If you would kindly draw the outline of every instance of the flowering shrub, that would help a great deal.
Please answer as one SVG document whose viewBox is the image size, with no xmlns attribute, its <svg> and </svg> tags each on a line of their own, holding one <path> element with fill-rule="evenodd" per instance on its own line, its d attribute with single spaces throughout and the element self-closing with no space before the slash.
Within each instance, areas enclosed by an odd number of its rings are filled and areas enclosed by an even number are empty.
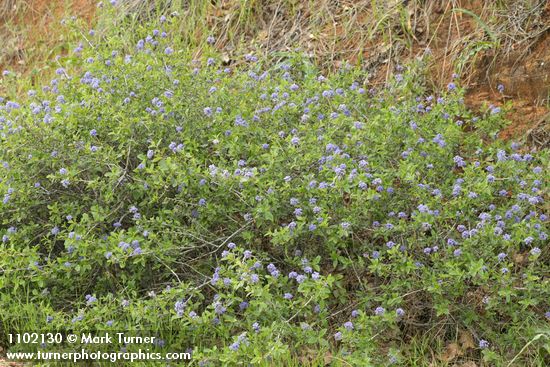
<svg viewBox="0 0 550 367">
<path fill-rule="evenodd" d="M 58 77 L 38 91 L 30 90 L 25 100 L 0 99 L 1 162 L 0 257 L 0 318 L 6 330 L 14 331 L 37 327 L 112 330 L 141 329 L 154 331 L 163 341 L 163 346 L 193 347 L 194 358 L 204 365 L 300 361 L 313 349 L 321 356 L 357 365 L 405 363 L 403 348 L 408 340 L 439 329 L 437 337 L 452 341 L 458 329 L 468 331 L 477 341 L 472 354 L 482 353 L 487 362 L 499 365 L 515 356 L 549 319 L 547 184 L 548 151 L 530 152 L 519 143 L 508 144 L 495 138 L 505 122 L 500 110 L 491 106 L 477 117 L 465 108 L 456 79 L 440 96 L 429 95 L 421 85 L 417 66 L 399 70 L 387 88 L 364 90 L 364 72 L 345 67 L 334 75 L 322 77 L 305 57 L 288 54 L 280 64 L 264 64 L 249 54 L 238 67 L 227 66 L 210 49 L 198 60 L 178 48 L 171 18 L 163 18 L 156 29 L 145 29 L 133 48 L 123 49 L 120 35 L 96 40 L 92 32 L 57 71 Z"/>
</svg>

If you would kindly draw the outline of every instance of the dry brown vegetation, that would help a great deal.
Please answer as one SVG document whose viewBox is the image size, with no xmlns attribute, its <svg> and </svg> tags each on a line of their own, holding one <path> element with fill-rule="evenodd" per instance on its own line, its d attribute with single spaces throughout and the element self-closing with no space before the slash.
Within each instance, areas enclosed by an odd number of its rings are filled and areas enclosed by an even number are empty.
<svg viewBox="0 0 550 367">
<path fill-rule="evenodd" d="M 343 62 L 358 63 L 371 72 L 370 85 L 383 84 L 395 66 L 406 62 L 429 50 L 433 54 L 426 81 L 435 89 L 447 84 L 452 73 L 457 71 L 468 90 L 466 101 L 473 109 L 480 109 L 483 103 L 501 104 L 507 100 L 513 100 L 515 106 L 508 116 L 514 123 L 501 134 L 505 138 L 519 138 L 527 134 L 535 144 L 548 144 L 548 112 L 550 89 L 550 2 L 546 0 L 390 0 L 222 0 L 214 1 L 192 0 L 129 0 L 120 2 L 126 10 L 142 19 L 162 11 L 177 11 L 185 15 L 180 29 L 183 38 L 199 52 L 207 34 L 214 34 L 217 38 L 216 45 L 227 59 L 234 59 L 237 54 L 253 50 L 268 55 L 297 49 L 309 53 L 324 70 L 332 70 Z M 70 14 L 82 18 L 90 25 L 96 20 L 96 0 L 4 0 L 0 5 L 0 35 L 3 46 L 0 52 L 0 67 L 13 69 L 36 78 L 48 68 L 48 61 L 55 55 L 66 51 L 70 41 L 57 25 L 62 18 Z M 505 94 L 495 91 L 498 84 L 504 84 Z"/>
</svg>

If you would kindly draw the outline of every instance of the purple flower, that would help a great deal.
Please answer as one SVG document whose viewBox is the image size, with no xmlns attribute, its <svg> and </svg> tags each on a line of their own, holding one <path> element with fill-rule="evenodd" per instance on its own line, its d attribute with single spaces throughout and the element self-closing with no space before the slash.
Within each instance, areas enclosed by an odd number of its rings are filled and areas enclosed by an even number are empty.
<svg viewBox="0 0 550 367">
<path fill-rule="evenodd" d="M 283 297 L 284 299 L 291 300 L 293 297 L 293 295 L 289 293 L 285 293 Z"/>
<path fill-rule="evenodd" d="M 227 286 L 231 285 L 231 279 L 229 278 L 224 278 L 223 281 L 224 285 Z"/>
<path fill-rule="evenodd" d="M 131 245 L 123 241 L 120 241 L 118 245 L 123 251 L 127 250 L 130 246 Z"/>
<path fill-rule="evenodd" d="M 183 313 L 185 310 L 185 303 L 182 299 L 181 301 L 177 301 L 175 305 L 174 306 L 174 310 L 175 310 L 177 315 L 181 317 L 182 315 L 183 317 Z"/>
<path fill-rule="evenodd" d="M 345 321 L 344 325 L 343 325 L 346 330 L 350 331 L 354 329 L 354 326 L 352 322 L 350 321 L 346 322 Z"/>
<path fill-rule="evenodd" d="M 540 255 L 541 251 L 541 249 L 537 247 L 535 247 L 530 251 L 531 255 L 536 256 Z"/>
<path fill-rule="evenodd" d="M 480 349 L 484 349 L 488 348 L 490 344 L 489 343 L 489 342 L 483 339 L 479 340 L 479 347 Z"/>
<path fill-rule="evenodd" d="M 210 282 L 211 282 L 212 285 L 216 285 L 220 279 L 219 274 L 216 272 L 215 272 L 212 277 Z"/>
<path fill-rule="evenodd" d="M 96 298 L 92 295 L 89 294 L 85 296 L 85 298 L 87 301 L 87 305 L 91 305 L 93 303 L 97 301 L 97 298 Z"/>
<path fill-rule="evenodd" d="M 385 313 L 385 309 L 382 307 L 380 306 L 376 308 L 374 312 L 376 313 L 374 314 L 380 316 L 383 315 Z"/>
<path fill-rule="evenodd" d="M 72 323 L 77 323 L 75 322 L 79 321 L 83 320 L 84 316 L 83 315 L 79 315 L 77 316 L 72 319 Z"/>
<path fill-rule="evenodd" d="M 334 338 L 337 342 L 338 341 L 342 340 L 342 333 L 340 332 L 338 332 L 334 334 Z"/>
<path fill-rule="evenodd" d="M 466 163 L 463 158 L 457 155 L 453 159 L 457 167 L 465 167 L 466 165 Z"/>
</svg>

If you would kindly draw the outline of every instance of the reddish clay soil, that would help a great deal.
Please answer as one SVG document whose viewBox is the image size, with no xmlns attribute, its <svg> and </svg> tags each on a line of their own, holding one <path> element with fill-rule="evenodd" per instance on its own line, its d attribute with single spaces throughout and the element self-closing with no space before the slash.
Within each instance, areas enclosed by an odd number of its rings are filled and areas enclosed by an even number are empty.
<svg viewBox="0 0 550 367">
<path fill-rule="evenodd" d="M 546 126 L 546 136 L 550 125 L 550 31 L 550 0 L 541 15 L 542 23 L 532 31 L 534 37 L 520 43 L 506 44 L 506 50 L 499 49 L 497 54 L 490 50 L 477 53 L 464 68 L 460 79 L 461 85 L 467 88 L 465 102 L 471 110 L 478 111 L 484 104 L 499 106 L 508 101 L 512 101 L 512 109 L 506 114 L 511 124 L 500 133 L 500 137 L 507 140 L 521 139 L 535 130 Z M 453 10 L 450 2 L 433 1 L 427 3 L 425 8 L 429 13 L 428 19 L 418 13 L 413 42 L 410 48 L 404 47 L 396 47 L 391 50 L 393 54 L 387 52 L 387 44 L 380 40 L 372 42 L 365 48 L 361 56 L 372 73 L 370 84 L 377 86 L 383 84 L 397 63 L 414 59 L 429 49 L 432 57 L 429 67 L 428 81 L 436 88 L 443 88 L 450 82 L 455 62 L 459 57 L 463 57 L 465 50 L 475 42 L 489 38 L 476 19 L 467 13 Z M 477 15 L 487 11 L 483 0 L 461 0 L 460 7 Z M 501 83 L 504 87 L 504 93 L 499 93 L 496 87 Z M 352 63 L 356 61 L 358 55 L 353 55 L 347 59 Z M 538 32 L 541 27 L 543 31 Z"/>
<path fill-rule="evenodd" d="M 510 55 L 489 68 L 480 68 L 478 72 L 481 82 L 473 84 L 466 98 L 466 102 L 473 109 L 478 109 L 484 101 L 496 105 L 501 105 L 504 101 L 512 100 L 514 106 L 507 116 L 513 123 L 503 130 L 500 135 L 503 139 L 517 139 L 522 137 L 535 127 L 544 124 L 550 124 L 549 112 L 550 82 L 550 33 L 548 32 L 535 43 L 530 50 L 521 53 L 517 52 Z M 502 84 L 504 88 L 504 94 L 499 93 L 496 89 L 497 84 Z"/>
<path fill-rule="evenodd" d="M 396 23 L 390 32 L 390 39 L 375 36 L 368 38 L 360 31 L 371 19 L 370 1 L 344 1 L 340 5 L 325 3 L 323 9 L 334 17 L 315 35 L 310 32 L 311 23 L 315 16 L 305 2 L 296 4 L 301 14 L 294 16 L 280 11 L 275 2 L 264 4 L 269 11 L 265 14 L 256 14 L 260 19 L 256 28 L 246 31 L 246 40 L 258 45 L 265 50 L 289 49 L 290 44 L 301 44 L 303 50 L 329 60 L 333 67 L 344 61 L 354 64 L 361 61 L 371 75 L 369 83 L 376 86 L 383 84 L 397 64 L 412 60 L 427 49 L 431 49 L 432 61 L 429 66 L 428 81 L 434 88 L 443 87 L 450 81 L 454 63 L 476 42 L 490 38 L 476 19 L 466 12 L 454 10 L 453 5 L 484 17 L 489 17 L 486 0 L 460 0 L 456 3 L 450 1 L 428 0 L 423 7 L 414 7 L 410 1 L 409 8 L 415 23 L 410 27 L 411 35 L 403 34 L 403 28 Z M 503 139 L 520 139 L 535 127 L 550 124 L 549 110 L 550 100 L 550 1 L 548 1 L 538 20 L 538 24 L 531 25 L 530 36 L 517 43 L 509 42 L 498 49 L 497 54 L 490 50 L 477 52 L 470 56 L 462 71 L 461 84 L 467 88 L 466 104 L 476 111 L 485 103 L 499 106 L 510 99 L 514 106 L 507 116 L 513 123 L 500 133 Z M 30 30 L 19 38 L 17 47 L 21 51 L 45 43 L 53 48 L 64 39 L 55 29 L 64 14 L 71 14 L 83 19 L 90 25 L 93 21 L 97 0 L 28 0 L 28 11 L 19 18 Z M 233 2 L 224 0 L 219 7 L 213 6 L 206 19 L 208 24 L 215 28 L 223 25 L 227 15 L 235 10 L 230 6 Z M 24 60 L 25 52 L 16 52 L 9 65 L 2 66 L 24 72 L 35 66 L 36 60 Z M 230 54 L 235 47 L 225 42 L 222 52 Z M 505 89 L 502 95 L 496 89 L 500 83 Z M 346 10 L 355 9 L 352 20 Z M 403 39 L 409 39 L 411 44 L 404 44 Z"/>
<path fill-rule="evenodd" d="M 25 73 L 29 71 L 39 63 L 45 62 L 47 60 L 28 60 L 29 55 L 33 55 L 32 49 L 45 45 L 52 50 L 67 41 L 64 34 L 57 29 L 61 20 L 69 14 L 84 20 L 89 26 L 92 22 L 95 12 L 97 0 L 27 0 L 26 2 L 14 1 L 14 5 L 19 3 L 20 9 L 15 8 L 4 14 L 4 18 L 0 17 L 0 37 L 14 37 L 13 33 L 3 31 L 8 34 L 2 34 L 2 23 L 9 24 L 14 21 L 22 31 L 16 33 L 16 43 L 11 45 L 6 65 L 0 65 L 0 67 Z M 67 51 L 60 48 L 58 54 Z"/>
<path fill-rule="evenodd" d="M 550 123 L 549 113 L 550 97 L 550 30 L 546 29 L 530 43 L 512 45 L 511 50 L 495 55 L 488 52 L 482 55 L 473 63 L 467 75 L 461 75 L 463 82 L 467 87 L 465 102 L 472 110 L 478 110 L 485 104 L 501 105 L 511 99 L 513 108 L 506 116 L 512 123 L 499 134 L 501 138 L 509 140 L 522 138 L 534 128 Z M 465 47 L 464 41 L 475 32 L 480 32 L 475 19 L 468 15 L 457 13 L 450 16 L 442 1 L 434 12 L 436 16 L 430 23 L 439 24 L 441 37 L 436 37 L 429 45 L 436 61 L 432 66 L 436 84 L 442 86 L 446 84 L 452 71 L 450 59 Z M 461 7 L 480 15 L 484 8 L 481 0 L 466 0 L 461 3 Z M 550 0 L 542 14 L 543 19 L 550 19 Z M 499 93 L 496 87 L 501 83 L 504 87 L 504 93 Z"/>
</svg>

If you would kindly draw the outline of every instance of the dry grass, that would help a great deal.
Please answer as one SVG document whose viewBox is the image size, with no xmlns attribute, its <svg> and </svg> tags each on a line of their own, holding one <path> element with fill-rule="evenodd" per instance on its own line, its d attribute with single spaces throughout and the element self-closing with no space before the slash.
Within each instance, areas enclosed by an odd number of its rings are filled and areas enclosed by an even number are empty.
<svg viewBox="0 0 550 367">
<path fill-rule="evenodd" d="M 156 18 L 162 13 L 177 12 L 180 16 L 179 31 L 183 44 L 198 54 L 202 51 L 206 37 L 211 34 L 216 37 L 216 46 L 230 62 L 236 62 L 239 55 L 253 51 L 276 60 L 292 50 L 300 50 L 312 56 L 312 60 L 325 71 L 335 70 L 343 63 L 360 64 L 371 73 L 368 83 L 374 86 L 385 83 L 396 65 L 408 61 L 429 50 L 433 56 L 429 65 L 428 82 L 436 89 L 447 84 L 453 71 L 460 75 L 463 85 L 471 87 L 473 94 L 481 93 L 496 104 L 501 102 L 495 88 L 499 82 L 505 85 L 508 97 L 518 98 L 532 106 L 548 105 L 550 65 L 550 49 L 543 44 L 550 32 L 550 2 L 544 0 L 256 0 L 119 0 L 119 13 L 95 18 L 97 29 L 114 30 L 122 26 L 138 29 L 143 22 Z M 69 41 L 59 27 L 51 27 L 63 17 L 75 11 L 90 20 L 94 13 L 96 0 L 2 0 L 0 4 L 0 36 L 4 47 L 0 50 L 0 65 L 38 76 L 43 74 L 53 55 L 65 52 Z M 136 40 L 128 39 L 129 45 Z"/>
<path fill-rule="evenodd" d="M 259 50 L 267 55 L 298 48 L 312 55 L 320 66 L 329 70 L 336 68 L 343 62 L 364 63 L 371 68 L 390 67 L 428 48 L 435 52 L 435 62 L 439 67 L 438 79 L 444 79 L 452 69 L 460 71 L 467 75 L 476 75 L 473 71 L 482 56 L 491 53 L 493 65 L 502 56 L 515 55 L 519 48 L 523 56 L 527 56 L 529 51 L 550 28 L 547 16 L 547 0 L 486 1 L 482 0 L 388 0 L 219 0 L 215 1 L 193 0 L 120 0 L 126 19 L 129 14 L 136 25 L 161 13 L 178 12 L 181 16 L 180 34 L 189 45 L 200 50 L 206 36 L 212 33 L 217 36 L 217 46 L 230 56 L 241 51 Z M 33 31 L 26 24 L 15 26 L 19 14 L 40 14 L 49 24 L 60 19 L 59 9 L 74 10 L 91 1 L 67 0 L 3 0 L 0 4 L 0 18 L 7 18 L 1 31 L 12 55 L 18 53 L 13 41 L 26 37 L 25 33 Z M 3 57 L 0 64 L 9 64 L 13 59 Z M 58 37 L 49 37 L 49 47 Z M 27 54 L 17 61 L 31 58 Z M 103 23 L 108 24 L 113 19 L 106 19 Z M 522 56 L 515 60 L 521 62 Z"/>
<path fill-rule="evenodd" d="M 7 69 L 18 72 L 25 77 L 29 77 L 34 84 L 38 84 L 46 80 L 51 74 L 51 62 L 56 55 L 66 53 L 74 41 L 71 34 L 59 24 L 64 18 L 74 15 L 84 18 L 87 23 L 91 21 L 95 7 L 95 0 L 0 0 L 0 7 L 0 65 L 0 69 Z"/>
</svg>

